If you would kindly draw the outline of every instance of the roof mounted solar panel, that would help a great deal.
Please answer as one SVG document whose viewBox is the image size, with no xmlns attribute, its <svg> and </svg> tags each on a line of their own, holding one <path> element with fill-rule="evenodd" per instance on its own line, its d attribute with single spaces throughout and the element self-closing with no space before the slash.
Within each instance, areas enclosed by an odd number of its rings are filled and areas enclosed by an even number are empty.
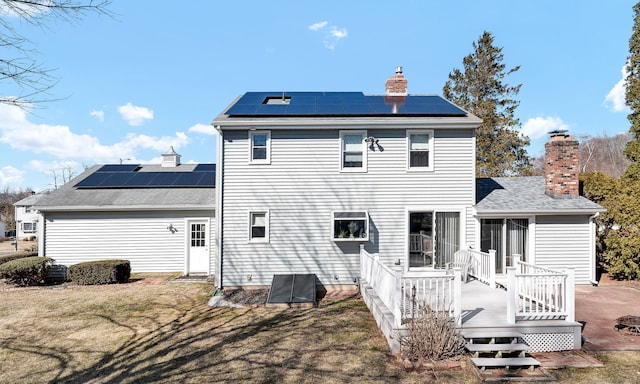
<svg viewBox="0 0 640 384">
<path fill-rule="evenodd" d="M 136 164 L 108 164 L 104 165 L 98 170 L 95 172 L 133 172 L 140 168 L 140 165 Z"/>
<path fill-rule="evenodd" d="M 289 92 L 284 95 L 288 103 L 265 103 L 265 100 L 276 100 L 283 97 L 283 92 L 247 92 L 228 109 L 226 114 L 232 117 L 236 116 L 253 117 L 304 116 L 466 116 L 466 112 L 439 96 L 435 95 L 415 95 L 401 96 L 365 95 L 360 92 Z"/>
</svg>

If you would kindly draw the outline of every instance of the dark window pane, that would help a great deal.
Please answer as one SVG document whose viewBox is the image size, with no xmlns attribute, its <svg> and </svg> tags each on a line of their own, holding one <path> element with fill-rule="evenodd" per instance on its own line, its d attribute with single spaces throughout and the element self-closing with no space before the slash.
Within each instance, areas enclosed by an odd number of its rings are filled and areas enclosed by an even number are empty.
<svg viewBox="0 0 640 384">
<path fill-rule="evenodd" d="M 427 167 L 430 165 L 428 164 L 429 152 L 427 151 L 414 151 L 410 152 L 410 167 Z"/>
<path fill-rule="evenodd" d="M 267 135 L 253 135 L 253 144 L 254 146 L 258 146 L 265 147 L 267 142 Z"/>
<path fill-rule="evenodd" d="M 265 238 L 266 230 L 265 232 L 265 227 L 252 227 L 251 231 L 252 233 L 252 238 Z"/>
<path fill-rule="evenodd" d="M 262 159 L 263 160 L 267 158 L 266 153 L 266 148 L 254 148 L 253 151 L 253 158 L 254 160 L 258 160 Z"/>
<path fill-rule="evenodd" d="M 362 158 L 362 153 L 360 152 L 345 152 L 344 155 L 344 167 L 357 167 L 361 168 L 363 163 Z"/>
</svg>

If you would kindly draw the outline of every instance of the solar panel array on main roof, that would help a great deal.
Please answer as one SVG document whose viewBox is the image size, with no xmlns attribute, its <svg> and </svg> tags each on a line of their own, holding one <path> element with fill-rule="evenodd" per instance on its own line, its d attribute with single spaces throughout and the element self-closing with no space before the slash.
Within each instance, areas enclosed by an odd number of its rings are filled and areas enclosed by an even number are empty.
<svg viewBox="0 0 640 384">
<path fill-rule="evenodd" d="M 230 116 L 260 116 L 264 117 L 275 116 L 396 116 L 400 115 L 419 116 L 467 116 L 464 111 L 441 97 L 436 95 L 420 96 L 391 96 L 365 95 L 360 92 L 247 92 L 225 112 Z M 277 103 L 279 97 L 283 102 Z"/>
<path fill-rule="evenodd" d="M 191 171 L 175 171 L 137 172 L 141 167 L 138 165 L 120 165 L 110 164 L 105 165 L 76 184 L 74 187 L 81 189 L 131 188 L 206 188 L 215 187 L 215 164 L 199 164 Z"/>
</svg>

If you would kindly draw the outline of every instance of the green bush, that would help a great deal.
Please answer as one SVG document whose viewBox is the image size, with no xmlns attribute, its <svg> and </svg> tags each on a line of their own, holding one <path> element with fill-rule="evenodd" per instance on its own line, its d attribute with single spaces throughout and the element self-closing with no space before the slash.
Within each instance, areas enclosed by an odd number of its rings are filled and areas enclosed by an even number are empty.
<svg viewBox="0 0 640 384">
<path fill-rule="evenodd" d="M 0 256 L 0 265 L 13 260 L 35 256 L 37 256 L 37 251 L 36 253 L 28 252 L 24 252 L 20 253 L 16 253 L 9 255 L 4 256 Z"/>
<path fill-rule="evenodd" d="M 26 286 L 37 285 L 43 283 L 49 271 L 51 264 L 54 260 L 50 258 L 34 256 L 17 259 L 0 264 L 0 278 L 6 279 L 9 283 L 21 286 Z"/>
<path fill-rule="evenodd" d="M 72 282 L 81 285 L 114 284 L 115 283 L 125 283 L 129 281 L 131 269 L 129 260 L 99 260 L 71 265 L 68 269 L 68 276 Z"/>
</svg>

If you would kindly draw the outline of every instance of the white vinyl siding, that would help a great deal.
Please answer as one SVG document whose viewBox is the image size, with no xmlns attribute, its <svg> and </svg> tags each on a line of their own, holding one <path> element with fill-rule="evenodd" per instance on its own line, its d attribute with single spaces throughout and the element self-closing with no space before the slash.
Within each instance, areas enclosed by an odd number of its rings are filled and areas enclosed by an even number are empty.
<svg viewBox="0 0 640 384">
<path fill-rule="evenodd" d="M 185 217 L 194 218 L 208 218 L 207 214 L 192 212 L 164 212 L 160 213 L 142 212 L 129 213 L 119 212 L 91 212 L 89 213 L 47 213 L 45 223 L 46 247 L 44 251 L 45 256 L 53 258 L 57 264 L 70 265 L 88 261 L 110 259 L 125 259 L 131 262 L 132 272 L 185 272 L 186 238 Z M 215 233 L 213 225 L 209 225 L 210 244 L 214 242 Z M 210 259 L 214 260 L 213 247 L 210 247 L 211 251 Z"/>
<path fill-rule="evenodd" d="M 244 285 L 269 285 L 275 273 L 315 273 L 323 284 L 352 284 L 359 275 L 359 242 L 332 242 L 327 228 L 334 211 L 363 211 L 369 214 L 369 241 L 363 243 L 366 249 L 391 265 L 399 258 L 405 263 L 408 250 L 407 207 L 447 207 L 449 211 L 465 212 L 474 202 L 474 142 L 472 129 L 434 129 L 433 145 L 434 173 L 407 173 L 407 139 L 405 129 L 368 129 L 367 134 L 376 137 L 380 148 L 367 149 L 368 172 L 336 172 L 340 143 L 340 129 L 292 130 L 271 130 L 272 161 L 268 171 L 246 165 L 247 131 L 224 131 L 224 164 L 223 168 L 224 192 L 222 219 L 223 227 L 223 284 L 227 286 Z M 270 243 L 264 244 L 247 243 L 247 210 L 269 210 Z M 474 227 L 466 224 L 470 214 L 460 216 L 462 227 L 471 232 Z M 465 233 L 463 238 L 474 238 L 474 233 Z"/>
<path fill-rule="evenodd" d="M 596 267 L 591 265 L 590 237 L 592 228 L 589 222 L 588 216 L 538 216 L 536 220 L 535 241 L 535 257 L 534 264 L 555 269 L 563 269 L 569 267 L 573 267 L 575 271 L 575 279 L 577 284 L 586 284 L 590 283 L 592 268 Z"/>
</svg>

